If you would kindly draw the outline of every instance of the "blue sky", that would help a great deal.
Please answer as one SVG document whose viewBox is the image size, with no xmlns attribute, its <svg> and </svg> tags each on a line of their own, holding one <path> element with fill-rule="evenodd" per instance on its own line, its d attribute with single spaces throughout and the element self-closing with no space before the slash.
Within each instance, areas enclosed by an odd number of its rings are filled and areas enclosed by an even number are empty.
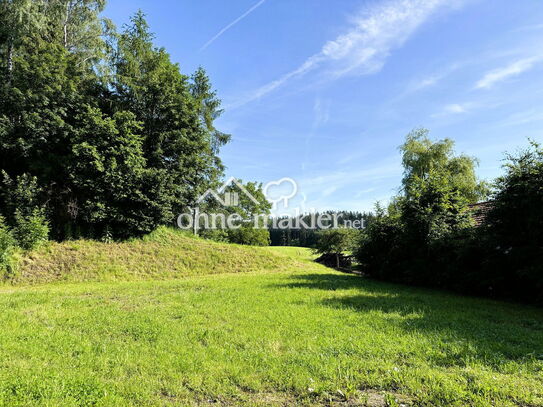
<svg viewBox="0 0 543 407">
<path fill-rule="evenodd" d="M 385 202 L 397 191 L 402 173 L 398 147 L 411 129 L 422 126 L 430 129 L 433 139 L 450 138 L 456 142 L 456 150 L 479 158 L 478 175 L 489 180 L 500 174 L 504 155 L 526 145 L 528 137 L 543 143 L 543 0 L 227 0 L 110 0 L 105 15 L 121 26 L 139 7 L 146 13 L 158 45 L 164 46 L 185 73 L 189 74 L 201 65 L 206 68 L 224 104 L 225 112 L 217 124 L 218 128 L 233 135 L 232 141 L 222 152 L 228 175 L 251 181 L 267 182 L 288 176 L 298 182 L 300 192 L 293 203 L 306 209 L 370 210 L 378 199 Z"/>
</svg>

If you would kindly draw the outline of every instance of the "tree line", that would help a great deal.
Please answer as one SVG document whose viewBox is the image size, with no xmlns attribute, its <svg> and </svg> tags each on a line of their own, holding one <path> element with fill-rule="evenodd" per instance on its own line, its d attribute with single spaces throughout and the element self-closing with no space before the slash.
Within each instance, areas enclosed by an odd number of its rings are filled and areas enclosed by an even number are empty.
<svg viewBox="0 0 543 407">
<path fill-rule="evenodd" d="M 400 191 L 387 207 L 377 206 L 372 221 L 364 231 L 355 253 L 363 271 L 370 276 L 395 282 L 444 288 L 470 294 L 509 298 L 529 302 L 543 302 L 543 147 L 532 141 L 529 147 L 515 154 L 507 154 L 504 174 L 490 184 L 480 181 L 475 174 L 477 159 L 464 155 L 455 155 L 452 140 L 431 141 L 427 130 L 419 129 L 410 134 L 401 148 L 404 174 Z M 485 200 L 486 212 L 480 213 L 476 222 L 477 210 L 472 204 Z"/>
<path fill-rule="evenodd" d="M 319 218 L 323 215 L 337 216 L 340 225 L 351 225 L 356 228 L 361 229 L 369 224 L 373 216 L 372 213 L 353 211 L 324 211 L 326 212 L 307 213 L 302 215 L 287 217 L 281 217 L 273 223 L 277 225 L 285 224 L 295 226 L 291 227 L 275 228 L 271 221 L 269 226 L 270 242 L 271 246 L 294 246 L 314 248 L 317 244 L 319 237 L 319 230 L 318 225 L 313 224 L 312 218 Z M 327 226 L 332 226 L 331 222 L 323 222 Z"/>
</svg>

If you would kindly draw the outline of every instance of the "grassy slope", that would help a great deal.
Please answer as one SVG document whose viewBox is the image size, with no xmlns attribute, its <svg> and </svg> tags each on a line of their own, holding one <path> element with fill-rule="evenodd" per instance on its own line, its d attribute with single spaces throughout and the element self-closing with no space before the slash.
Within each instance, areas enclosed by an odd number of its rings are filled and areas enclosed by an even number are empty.
<svg viewBox="0 0 543 407">
<path fill-rule="evenodd" d="M 434 406 L 543 406 L 543 311 L 539 309 L 381 283 L 331 271 L 308 261 L 306 251 L 299 249 L 243 248 L 181 238 L 173 247 L 156 234 L 147 241 L 154 249 L 141 249 L 139 241 L 125 244 L 140 251 L 129 255 L 113 244 L 110 254 L 79 255 L 75 264 L 92 268 L 95 260 L 96 270 L 78 270 L 93 279 L 165 277 L 191 274 L 192 278 L 164 281 L 99 282 L 69 283 L 0 288 L 0 405 L 107 405 L 135 405 L 246 404 L 324 403 L 331 400 L 380 405 L 402 395 L 408 404 Z M 183 253 L 178 259 L 186 259 L 197 246 L 205 263 L 231 272 L 254 267 L 259 271 L 236 274 L 198 275 L 206 271 L 204 266 L 175 266 L 177 271 L 161 270 L 151 263 L 151 274 L 135 259 L 153 259 L 173 264 L 166 253 Z M 224 263 L 224 257 L 210 254 L 203 247 L 223 250 L 246 259 L 241 263 Z M 66 271 L 62 276 L 70 280 L 82 278 Z M 56 246 L 50 253 L 64 260 Z M 48 267 L 33 268 L 49 276 Z M 284 271 L 274 271 L 275 263 Z M 263 257 L 265 267 L 257 266 Z M 117 265 L 108 269 L 109 261 Z"/>
<path fill-rule="evenodd" d="M 52 243 L 47 246 L 25 256 L 22 262 L 16 278 L 11 283 L 19 284 L 23 283 L 30 284 L 58 281 L 67 281 L 72 282 L 159 279 L 168 279 L 205 274 L 292 269 L 301 266 L 300 257 L 295 251 L 224 244 L 202 239 L 195 238 L 180 231 L 166 228 L 161 228 L 142 239 L 135 239 L 128 242 L 107 244 L 94 241 L 81 240 L 61 243 Z M 310 255 L 306 250 L 301 257 Z"/>
</svg>

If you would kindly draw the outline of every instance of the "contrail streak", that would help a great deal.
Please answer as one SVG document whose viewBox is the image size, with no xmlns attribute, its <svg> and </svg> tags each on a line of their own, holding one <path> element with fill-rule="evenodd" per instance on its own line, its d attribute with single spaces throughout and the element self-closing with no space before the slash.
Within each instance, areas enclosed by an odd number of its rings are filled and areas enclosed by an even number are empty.
<svg viewBox="0 0 543 407">
<path fill-rule="evenodd" d="M 204 50 L 217 39 L 228 30 L 239 22 L 246 17 L 265 2 L 267 0 L 260 0 L 249 9 L 246 12 L 230 23 L 222 29 L 214 36 L 200 48 L 200 52 Z"/>
</svg>

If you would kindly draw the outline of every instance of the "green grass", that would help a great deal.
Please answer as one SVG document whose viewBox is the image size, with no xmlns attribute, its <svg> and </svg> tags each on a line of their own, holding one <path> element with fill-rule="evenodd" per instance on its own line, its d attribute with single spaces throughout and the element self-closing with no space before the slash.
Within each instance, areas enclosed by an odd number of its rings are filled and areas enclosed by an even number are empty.
<svg viewBox="0 0 543 407">
<path fill-rule="evenodd" d="M 21 279 L 23 286 L 0 286 L 0 406 L 89 406 L 240 405 L 351 405 L 392 406 L 397 405 L 450 406 L 543 406 L 543 309 L 454 295 L 442 292 L 391 285 L 333 271 L 311 262 L 308 250 L 295 248 L 247 248 L 217 244 L 181 236 L 175 243 L 177 252 L 183 244 L 192 245 L 184 254 L 203 246 L 249 257 L 242 266 L 221 260 L 230 273 L 203 275 L 204 267 L 191 262 L 190 267 L 145 272 L 142 265 L 134 275 L 126 271 L 108 276 L 106 253 L 98 255 L 97 270 L 92 270 L 91 256 L 76 255 L 79 268 L 87 264 L 86 276 L 98 281 L 71 283 L 81 277 L 67 271 L 58 278 L 44 278 L 49 269 L 43 266 L 41 278 L 54 283 L 27 285 L 41 280 Z M 110 256 L 119 255 L 125 246 L 133 249 L 131 264 L 146 258 L 136 251 L 144 243 L 135 241 L 112 247 Z M 169 254 L 169 244 L 154 235 L 145 242 Z M 248 271 L 248 266 L 263 258 L 276 266 Z M 73 242 L 65 246 L 85 247 L 93 242 Z M 157 260 L 170 265 L 169 256 L 157 256 Z M 210 263 L 216 256 L 208 254 L 201 261 Z M 48 252 L 54 254 L 67 248 L 55 247 Z M 120 265 L 127 259 L 108 259 Z M 132 278 L 138 281 L 105 281 Z M 175 275 L 184 278 L 164 280 Z"/>
<path fill-rule="evenodd" d="M 15 277 L 8 280 L 9 284 L 36 284 L 49 282 L 122 281 L 169 279 L 199 275 L 256 271 L 274 271 L 295 269 L 302 266 L 302 262 L 311 256 L 308 249 L 253 247 L 219 243 L 195 237 L 182 231 L 162 227 L 144 238 L 120 243 L 103 243 L 87 240 L 70 241 L 61 243 L 51 243 L 24 256 Z"/>
</svg>

